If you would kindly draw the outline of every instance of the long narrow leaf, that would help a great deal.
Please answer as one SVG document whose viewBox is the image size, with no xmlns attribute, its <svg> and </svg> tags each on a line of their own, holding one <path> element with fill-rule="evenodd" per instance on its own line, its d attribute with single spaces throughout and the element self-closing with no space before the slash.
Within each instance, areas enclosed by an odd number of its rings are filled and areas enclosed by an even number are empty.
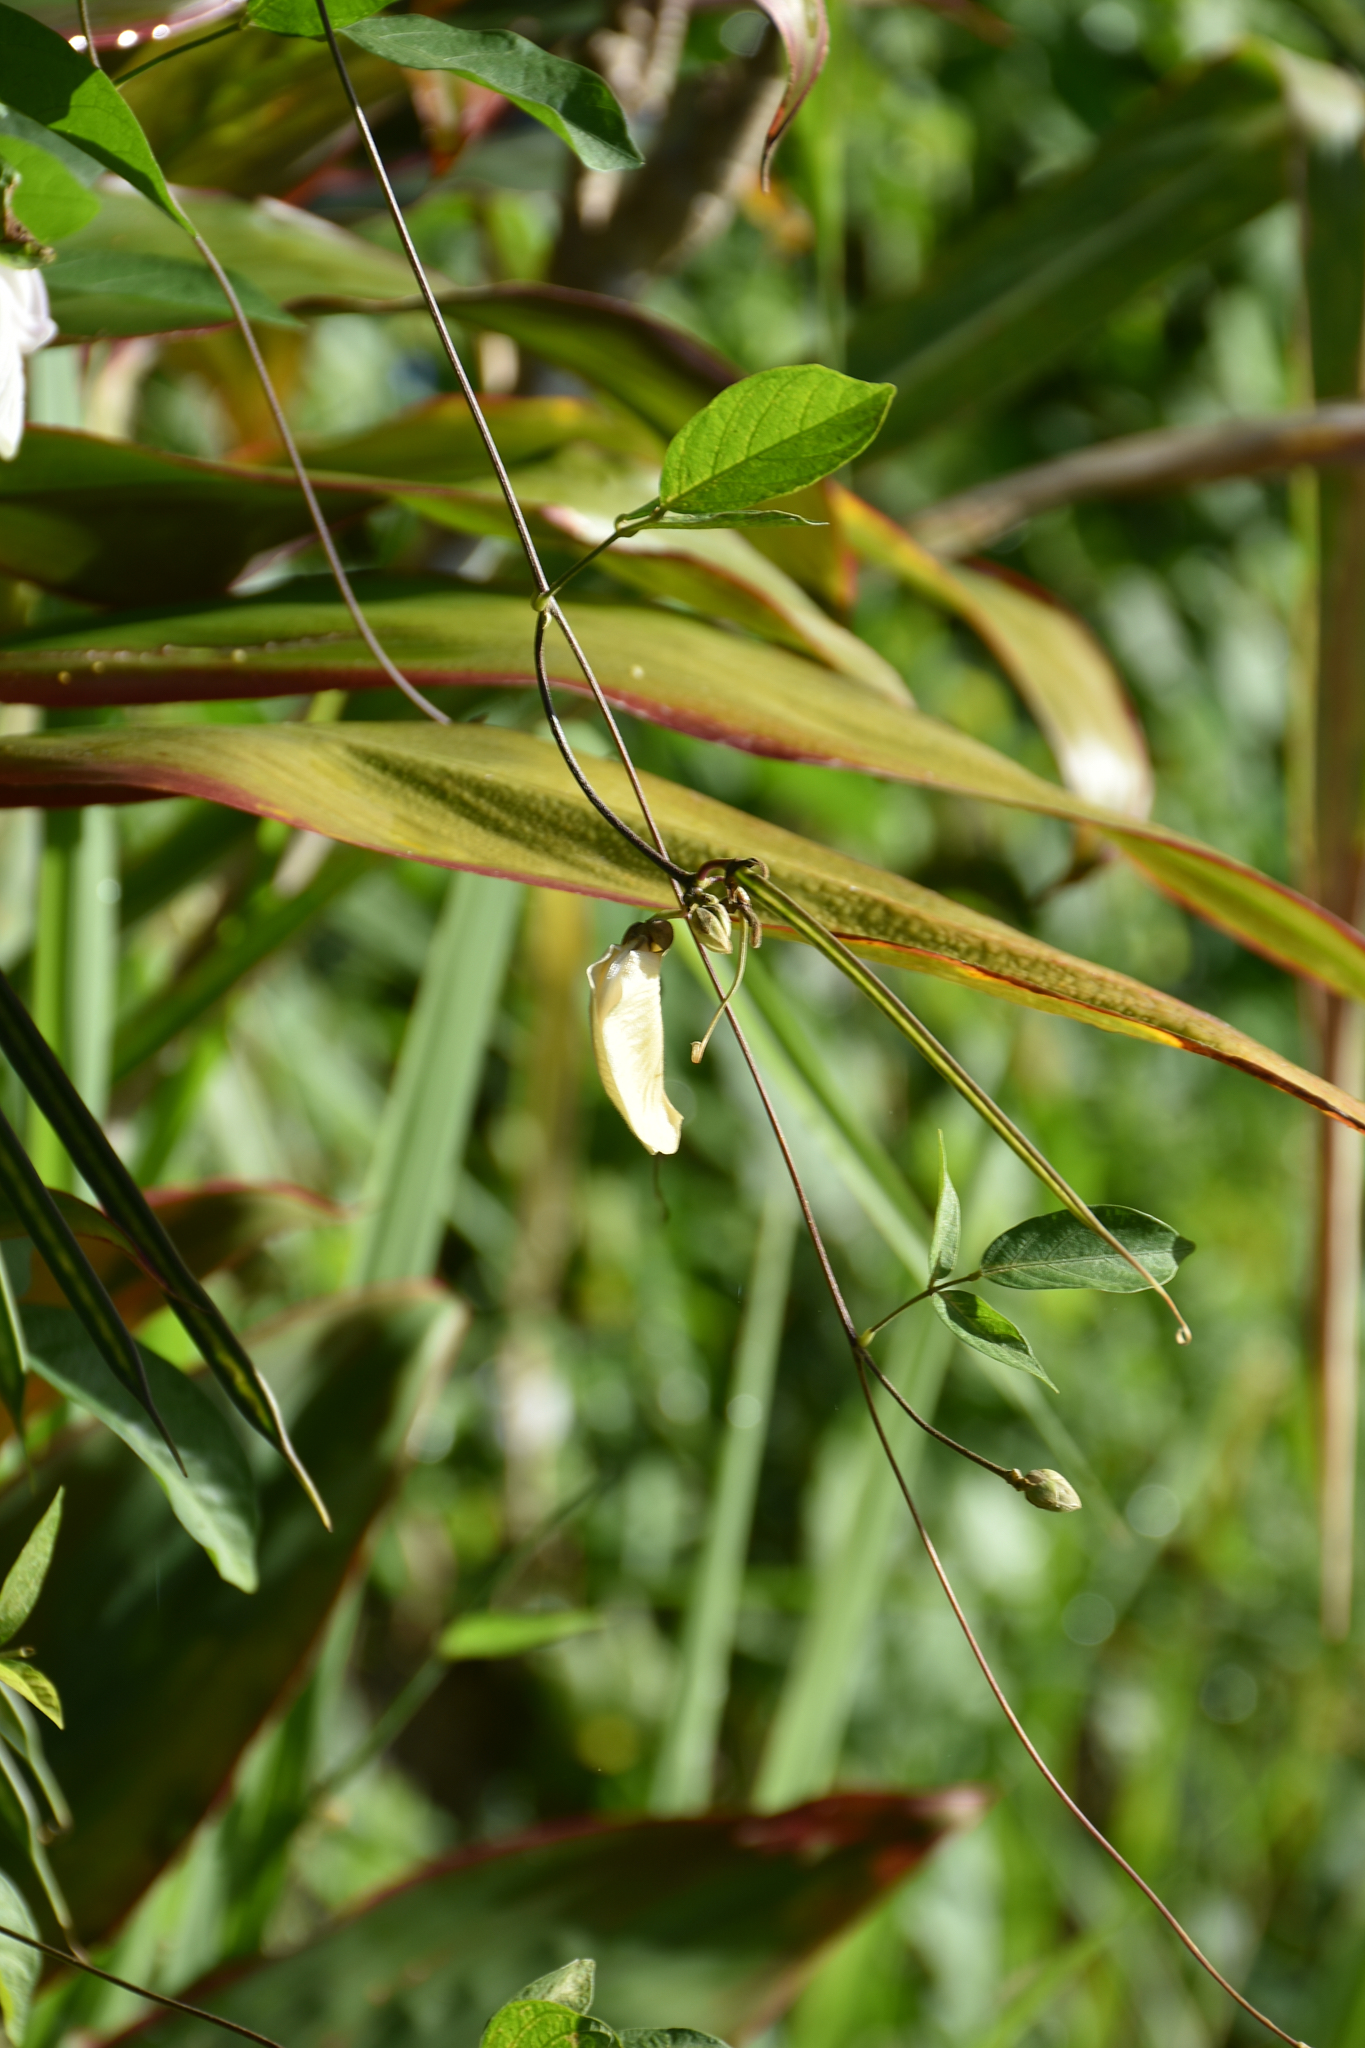
<svg viewBox="0 0 1365 2048">
<path fill-rule="evenodd" d="M 206 796 L 389 853 L 663 909 L 675 906 L 660 880 L 584 802 L 550 743 L 496 728 L 361 724 L 190 727 L 43 735 L 0 743 L 0 796 L 18 804 L 124 799 L 151 793 Z M 1092 965 L 901 878 L 838 854 L 678 786 L 646 776 L 645 787 L 675 856 L 692 868 L 714 859 L 756 856 L 830 929 L 874 957 L 962 981 L 999 996 L 1153 1042 L 1204 1054 L 1243 1069 L 1359 1129 L 1365 1129 L 1365 1105 L 1219 1019 L 1112 970 Z M 624 814 L 634 801 L 623 772 L 606 761 L 593 767 L 599 789 Z"/>
<path fill-rule="evenodd" d="M 174 1454 L 174 1446 L 153 1400 L 142 1358 L 105 1289 L 48 1190 L 44 1186 L 8 1120 L 0 1112 L 0 1193 L 56 1279 L 99 1353 L 118 1380 L 152 1419 L 165 1442 Z"/>
<path fill-rule="evenodd" d="M 102 1130 L 73 1087 L 6 978 L 0 975 L 0 1047 L 105 1210 L 116 1220 L 161 1281 L 171 1307 L 242 1414 L 286 1458 L 325 1521 L 326 1512 L 284 1429 L 272 1394 L 216 1305 L 189 1269 Z M 92 1336 L 111 1363 L 116 1355 L 129 1370 L 118 1374 L 132 1389 L 141 1387 L 141 1361 L 104 1290 L 35 1176 L 27 1182 L 17 1161 L 5 1191 L 22 1217 L 32 1215 L 43 1225 L 44 1235 L 29 1231 Z M 67 1291 L 68 1272 L 78 1293 Z"/>
</svg>

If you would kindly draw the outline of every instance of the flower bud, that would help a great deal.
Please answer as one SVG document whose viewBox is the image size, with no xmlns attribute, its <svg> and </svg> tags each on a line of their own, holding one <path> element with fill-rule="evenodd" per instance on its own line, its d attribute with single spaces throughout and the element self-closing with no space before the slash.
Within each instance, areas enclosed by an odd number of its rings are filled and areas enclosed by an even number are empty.
<svg viewBox="0 0 1365 2048">
<path fill-rule="evenodd" d="M 676 1153 L 682 1117 L 667 1099 L 664 1087 L 664 1045 L 660 975 L 663 953 L 672 942 L 673 930 L 666 919 L 653 919 L 631 926 L 622 939 L 587 970 L 591 990 L 590 1009 L 594 1052 L 604 1089 L 636 1137 L 652 1155 Z"/>
<path fill-rule="evenodd" d="M 1010 1483 L 1035 1507 L 1045 1511 L 1062 1513 L 1080 1510 L 1083 1502 L 1065 1477 L 1051 1468 L 1036 1468 L 1022 1475 L 1016 1468 L 1010 1475 Z"/>
<path fill-rule="evenodd" d="M 698 941 L 709 950 L 728 955 L 732 950 L 732 922 L 728 911 L 723 904 L 701 896 L 692 905 L 688 913 L 688 922 Z"/>
</svg>

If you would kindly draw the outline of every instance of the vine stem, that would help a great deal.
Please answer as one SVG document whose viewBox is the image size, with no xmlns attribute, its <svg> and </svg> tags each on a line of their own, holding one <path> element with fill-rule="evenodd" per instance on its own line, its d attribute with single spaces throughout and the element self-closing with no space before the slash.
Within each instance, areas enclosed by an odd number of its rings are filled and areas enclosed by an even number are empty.
<svg viewBox="0 0 1365 2048">
<path fill-rule="evenodd" d="M 86 43 L 86 52 L 93 68 L 97 71 L 103 70 L 95 44 L 92 22 L 89 7 L 89 0 L 77 0 L 78 13 Z"/>
<path fill-rule="evenodd" d="M 928 1560 L 986 1682 L 1012 1730 L 1046 1783 L 1092 1840 L 1151 1903 L 1194 1960 L 1246 2014 L 1291 2048 L 1309 2048 L 1307 2044 L 1283 2029 L 1241 1994 L 1219 1971 L 1157 1893 L 1128 1862 L 1067 1791 L 1034 1744 L 1004 1692 L 964 1612 L 887 1437 L 866 1374 L 864 1362 L 860 1357 L 856 1362 L 865 1403 L 885 1455 L 914 1522 Z"/>
<path fill-rule="evenodd" d="M 123 1979 L 95 1965 L 82 1956 L 62 1949 L 7 1926 L 0 1925 L 0 1938 L 11 1940 L 67 1965 L 73 1966 L 116 1987 L 164 2007 L 184 2013 L 257 2043 L 263 2048 L 281 2048 L 271 2037 L 192 2004 Z"/>
<path fill-rule="evenodd" d="M 364 146 L 427 308 L 478 431 L 538 590 L 535 673 L 553 737 L 575 780 L 601 815 L 669 877 L 681 910 L 692 875 L 672 861 L 623 737 L 586 654 L 552 592 L 511 480 L 420 259 L 338 44 L 325 0 L 315 0 L 329 48 Z M 788 1173 L 827 1290 L 843 1329 L 874 1427 L 945 1596 L 996 1701 L 1028 1755 L 1059 1799 L 1101 1849 L 1152 1903 L 1193 1958 L 1238 2006 L 1290 2048 L 1307 2048 L 1244 1998 L 1207 1958 L 1168 1907 L 1072 1799 L 1035 1747 L 999 1684 L 967 1620 L 886 1437 L 868 1379 L 868 1370 L 883 1378 L 861 1344 L 771 1095 L 706 948 L 693 930 L 694 943 L 741 1052 Z M 923 1026 L 847 948 L 771 884 L 762 887 L 799 926 L 815 926 L 822 949 L 837 960 L 871 999 L 913 1036 L 920 1048 L 1067 1204 L 1147 1278 L 1174 1312 L 1185 1342 L 1190 1332 L 1168 1294 L 1105 1229 L 1048 1163 Z M 598 797 L 574 757 L 554 708 L 543 652 L 545 622 L 551 616 L 564 635 L 610 733 L 650 834 L 652 849 Z M 261 356 L 230 281 L 199 235 L 195 239 L 232 305 L 337 581 L 366 642 L 389 676 L 411 697 L 419 696 L 381 651 L 350 590 Z M 1007 1474 L 936 1430 L 903 1404 L 922 1429 L 1003 1477 Z M 216 2022 L 272 2048 L 278 2045 L 229 2022 Z M 450 722 L 422 698 L 421 707 L 443 724 Z"/>
</svg>

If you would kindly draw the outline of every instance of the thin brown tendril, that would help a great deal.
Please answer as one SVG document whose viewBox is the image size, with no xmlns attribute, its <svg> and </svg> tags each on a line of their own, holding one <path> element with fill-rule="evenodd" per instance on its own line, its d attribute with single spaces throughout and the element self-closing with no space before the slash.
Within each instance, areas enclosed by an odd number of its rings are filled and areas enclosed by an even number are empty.
<svg viewBox="0 0 1365 2048">
<path fill-rule="evenodd" d="M 263 2048 L 280 2048 L 280 2044 L 269 2036 L 192 2004 L 123 1979 L 95 1965 L 82 1956 L 49 1944 L 10 1927 L 0 1924 L 0 1938 L 12 1940 L 62 1963 L 79 1969 L 121 1989 L 154 2003 L 186 2014 L 257 2043 Z"/>
</svg>

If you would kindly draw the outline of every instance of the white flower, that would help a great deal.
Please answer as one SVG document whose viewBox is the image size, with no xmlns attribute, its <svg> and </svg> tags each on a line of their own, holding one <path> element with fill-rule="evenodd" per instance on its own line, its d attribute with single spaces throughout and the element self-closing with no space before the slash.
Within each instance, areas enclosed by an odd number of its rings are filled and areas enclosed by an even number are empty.
<svg viewBox="0 0 1365 2048">
<path fill-rule="evenodd" d="M 21 446 L 25 419 L 25 382 L 24 359 L 54 339 L 59 331 L 51 317 L 45 285 L 40 270 L 0 263 L 0 459 L 12 461 Z"/>
<path fill-rule="evenodd" d="M 591 1016 L 594 1051 L 605 1090 L 639 1141 L 653 1154 L 677 1152 L 682 1118 L 666 1097 L 664 1086 L 664 1045 L 660 975 L 663 953 L 672 939 L 672 929 L 662 919 L 631 927 L 623 939 L 587 970 L 591 991 Z"/>
</svg>

